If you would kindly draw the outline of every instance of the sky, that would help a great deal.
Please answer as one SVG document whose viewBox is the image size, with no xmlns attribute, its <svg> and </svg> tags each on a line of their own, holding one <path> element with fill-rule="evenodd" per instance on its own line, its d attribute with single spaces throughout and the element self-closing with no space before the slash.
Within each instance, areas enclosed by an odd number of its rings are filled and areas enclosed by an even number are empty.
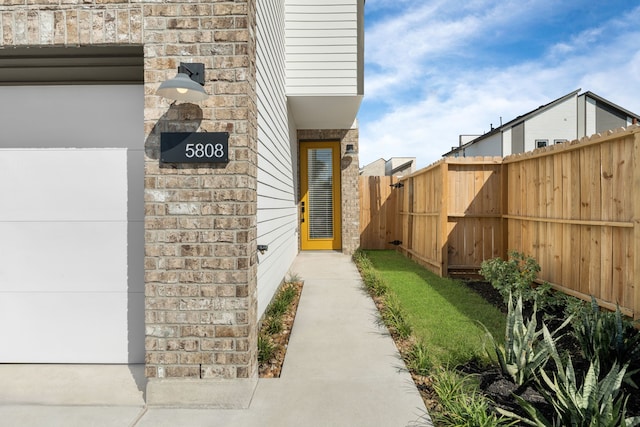
<svg viewBox="0 0 640 427">
<path fill-rule="evenodd" d="M 380 158 L 401 157 L 416 157 L 418 169 L 427 166 L 458 145 L 459 135 L 468 134 L 480 135 L 504 123 L 578 89 L 592 92 L 636 114 L 640 114 L 640 0 L 367 0 L 365 6 L 365 94 L 358 116 L 360 131 L 359 157 L 361 167 Z"/>
</svg>

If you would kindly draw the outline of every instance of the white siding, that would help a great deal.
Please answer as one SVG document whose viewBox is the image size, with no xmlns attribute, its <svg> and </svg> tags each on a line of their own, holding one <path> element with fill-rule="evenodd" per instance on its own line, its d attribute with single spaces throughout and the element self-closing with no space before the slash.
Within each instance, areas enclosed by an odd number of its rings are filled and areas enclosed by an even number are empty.
<svg viewBox="0 0 640 427">
<path fill-rule="evenodd" d="M 257 244 L 268 245 L 268 250 L 263 254 L 258 254 L 259 261 L 258 272 L 258 316 L 261 317 L 278 286 L 288 273 L 290 266 L 298 251 L 298 236 L 297 231 L 298 221 L 296 199 L 297 153 L 295 131 L 288 110 L 285 90 L 286 84 L 284 32 L 284 0 L 257 2 L 257 60 L 258 138 L 258 169 Z"/>
<path fill-rule="evenodd" d="M 548 145 L 552 145 L 556 139 L 565 139 L 569 141 L 575 139 L 577 126 L 577 97 L 575 96 L 567 99 L 551 108 L 546 110 L 531 118 L 525 122 L 525 151 L 530 151 L 536 148 L 536 140 L 544 139 L 548 141 Z"/>
<path fill-rule="evenodd" d="M 286 0 L 286 53 L 287 93 L 292 96 L 335 95 L 359 95 L 362 91 L 359 82 L 361 75 L 359 68 L 359 56 L 362 46 L 358 36 L 359 29 L 358 14 L 358 0 Z"/>
<path fill-rule="evenodd" d="M 504 157 L 508 156 L 512 154 L 512 133 L 511 128 L 510 128 L 503 131 L 502 136 L 502 154 L 500 154 Z"/>
</svg>

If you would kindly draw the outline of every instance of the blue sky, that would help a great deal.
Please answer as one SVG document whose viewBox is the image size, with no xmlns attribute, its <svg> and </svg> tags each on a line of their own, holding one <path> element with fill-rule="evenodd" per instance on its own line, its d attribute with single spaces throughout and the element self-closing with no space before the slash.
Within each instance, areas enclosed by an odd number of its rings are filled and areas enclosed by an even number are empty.
<svg viewBox="0 0 640 427">
<path fill-rule="evenodd" d="M 499 125 L 501 117 L 506 122 L 579 88 L 593 92 L 635 113 L 640 115 L 640 0 L 367 0 L 365 6 L 365 96 L 358 116 L 360 129 L 360 166 L 377 159 L 404 156 L 416 157 L 418 168 L 431 164 L 456 145 L 460 134 L 482 134 Z"/>
</svg>

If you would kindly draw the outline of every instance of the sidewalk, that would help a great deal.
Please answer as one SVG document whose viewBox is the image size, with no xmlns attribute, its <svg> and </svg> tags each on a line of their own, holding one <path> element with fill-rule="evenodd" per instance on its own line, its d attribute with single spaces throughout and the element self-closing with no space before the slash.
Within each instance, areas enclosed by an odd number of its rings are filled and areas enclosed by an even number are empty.
<svg viewBox="0 0 640 427">
<path fill-rule="evenodd" d="M 4 367 L 0 365 L 0 377 L 3 381 L 0 397 L 0 425 L 43 426 L 122 426 L 151 427 L 175 426 L 312 427 L 316 426 L 347 427 L 367 426 L 396 427 L 432 425 L 418 392 L 386 330 L 377 325 L 377 309 L 361 288 L 359 274 L 349 257 L 335 252 L 306 252 L 298 255 L 290 271 L 300 276 L 305 282 L 281 378 L 259 380 L 249 409 L 231 410 L 157 408 L 145 409 L 141 388 L 133 379 L 123 388 L 114 390 L 114 394 L 129 397 L 110 406 L 107 400 L 101 405 L 94 403 L 45 402 L 36 405 L 7 399 L 7 386 Z"/>
</svg>

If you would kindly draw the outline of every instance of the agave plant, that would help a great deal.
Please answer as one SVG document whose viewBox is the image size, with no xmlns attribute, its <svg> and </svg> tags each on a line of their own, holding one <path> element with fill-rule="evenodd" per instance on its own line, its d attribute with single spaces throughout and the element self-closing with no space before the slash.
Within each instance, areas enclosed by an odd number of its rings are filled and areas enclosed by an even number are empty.
<svg viewBox="0 0 640 427">
<path fill-rule="evenodd" d="M 637 388 L 637 385 L 633 382 L 632 377 L 640 367 L 640 335 L 631 322 L 623 318 L 622 314 L 618 306 L 615 312 L 605 312 L 601 311 L 595 298 L 592 297 L 590 308 L 580 314 L 573 326 L 576 338 L 586 359 L 588 360 L 599 359 L 603 370 L 609 369 L 615 363 L 621 366 L 628 363 L 629 367 L 625 376 L 625 381 Z"/>
<path fill-rule="evenodd" d="M 519 296 L 514 307 L 512 295 L 509 295 L 505 334 L 505 341 L 504 345 L 498 343 L 485 326 L 485 330 L 493 346 L 495 354 L 503 374 L 508 376 L 517 384 L 521 386 L 532 380 L 537 370 L 545 365 L 550 356 L 550 350 L 542 338 L 543 330 L 547 329 L 543 322 L 542 329 L 537 329 L 536 305 L 534 304 L 533 313 L 530 319 L 526 320 L 523 315 L 523 298 Z M 569 323 L 569 318 L 551 335 L 552 337 Z"/>
<path fill-rule="evenodd" d="M 547 344 L 557 368 L 551 376 L 541 368 L 540 373 L 539 391 L 554 409 L 553 419 L 549 420 L 536 408 L 532 404 L 517 396 L 514 397 L 530 418 L 526 418 L 504 411 L 499 411 L 506 415 L 513 417 L 528 425 L 543 427 L 559 427 L 563 426 L 588 427 L 630 427 L 640 425 L 640 417 L 626 418 L 626 404 L 628 399 L 621 390 L 621 385 L 627 366 L 620 367 L 615 363 L 606 375 L 600 380 L 600 365 L 597 359 L 592 361 L 582 383 L 578 383 L 571 359 L 569 357 L 565 367 L 562 362 L 549 331 L 543 328 L 544 339 Z"/>
</svg>

